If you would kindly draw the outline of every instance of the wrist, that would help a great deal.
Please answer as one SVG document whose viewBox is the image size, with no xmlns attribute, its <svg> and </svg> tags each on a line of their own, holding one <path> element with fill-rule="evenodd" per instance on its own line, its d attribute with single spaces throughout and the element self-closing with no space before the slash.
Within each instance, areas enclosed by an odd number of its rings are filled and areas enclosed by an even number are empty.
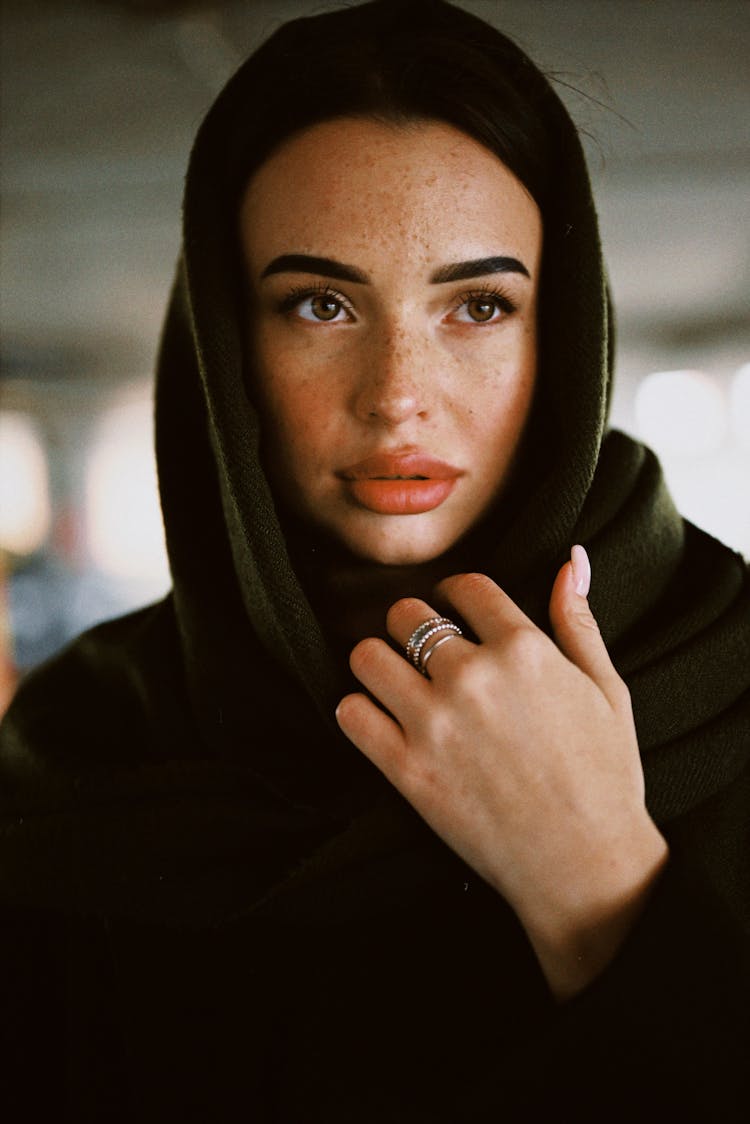
<svg viewBox="0 0 750 1124">
<path fill-rule="evenodd" d="M 650 830 L 646 830 L 624 853 L 609 856 L 600 852 L 592 855 L 592 860 L 571 883 L 550 895 L 544 905 L 517 911 L 553 994 L 560 1001 L 570 998 L 589 984 L 613 959 L 641 913 L 668 859 L 668 844 L 649 818 Z"/>
</svg>

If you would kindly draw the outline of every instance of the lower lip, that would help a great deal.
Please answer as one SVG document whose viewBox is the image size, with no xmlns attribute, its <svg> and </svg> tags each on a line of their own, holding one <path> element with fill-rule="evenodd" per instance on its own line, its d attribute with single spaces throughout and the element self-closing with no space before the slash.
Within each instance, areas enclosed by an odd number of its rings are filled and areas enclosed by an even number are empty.
<svg viewBox="0 0 750 1124">
<path fill-rule="evenodd" d="M 452 492 L 457 482 L 456 478 L 444 479 L 404 480 L 369 479 L 346 480 L 346 484 L 350 493 L 359 505 L 375 513 L 386 515 L 410 515 L 428 512 L 440 506 Z"/>
</svg>

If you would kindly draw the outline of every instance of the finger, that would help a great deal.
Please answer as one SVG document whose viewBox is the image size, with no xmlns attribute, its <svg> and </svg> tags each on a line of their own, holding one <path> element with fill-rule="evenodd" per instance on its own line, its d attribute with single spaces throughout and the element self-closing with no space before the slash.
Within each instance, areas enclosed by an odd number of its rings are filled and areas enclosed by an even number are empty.
<svg viewBox="0 0 750 1124">
<path fill-rule="evenodd" d="M 441 629 L 437 622 L 440 615 L 427 603 L 415 598 L 406 598 L 395 603 L 388 612 L 386 623 L 389 633 L 404 649 L 404 658 L 413 663 L 411 655 L 406 652 L 408 642 L 419 626 L 434 620 L 436 632 L 423 638 L 425 642 L 419 651 L 418 665 L 421 670 L 425 665 L 425 657 L 432 659 L 432 650 L 439 645 L 442 655 L 442 641 L 448 638 L 462 639 L 459 634 L 448 627 Z M 453 647 L 450 656 L 455 658 L 465 651 L 465 645 L 470 642 L 464 640 L 462 644 Z M 442 658 L 430 666 L 430 676 L 439 664 L 445 667 L 445 662 Z"/>
<path fill-rule="evenodd" d="M 396 652 L 384 641 L 377 638 L 367 638 L 355 646 L 350 657 L 350 666 L 355 676 L 396 719 L 402 726 L 418 720 L 425 706 L 429 704 L 429 687 L 423 676 L 403 656 Z"/>
<path fill-rule="evenodd" d="M 336 708 L 335 716 L 339 726 L 346 737 L 390 779 L 396 775 L 405 747 L 404 735 L 397 723 L 380 709 L 373 701 L 363 694 L 356 693 L 345 696 Z"/>
<path fill-rule="evenodd" d="M 388 611 L 386 619 L 386 626 L 389 633 L 398 644 L 405 648 L 409 638 L 417 627 L 425 621 L 439 615 L 434 608 L 427 603 L 417 598 L 402 598 L 394 603 Z"/>
<path fill-rule="evenodd" d="M 524 627 L 535 628 L 533 623 L 501 588 L 487 576 L 479 573 L 455 575 L 442 581 L 436 588 L 436 593 L 447 600 L 463 619 L 480 641 L 490 643 L 502 641 L 511 629 Z"/>
<path fill-rule="evenodd" d="M 588 557 L 583 547 L 574 545 L 571 559 L 560 570 L 553 586 L 549 606 L 550 620 L 557 645 L 565 655 L 597 684 L 613 707 L 620 707 L 627 698 L 627 689 L 612 663 L 587 599 L 591 572 Z"/>
</svg>

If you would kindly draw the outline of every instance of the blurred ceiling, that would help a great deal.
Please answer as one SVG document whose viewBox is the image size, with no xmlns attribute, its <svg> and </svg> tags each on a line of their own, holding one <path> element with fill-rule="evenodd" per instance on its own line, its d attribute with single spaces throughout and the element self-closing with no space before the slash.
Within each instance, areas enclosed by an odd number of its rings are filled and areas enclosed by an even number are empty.
<svg viewBox="0 0 750 1124">
<path fill-rule="evenodd" d="M 214 95 L 245 54 L 286 18 L 340 6 L 315 0 L 206 3 L 159 0 L 5 0 L 2 9 L 2 297 L 3 363 L 6 376 L 53 380 L 95 376 L 105 381 L 149 373 L 178 248 L 181 185 L 192 136 Z M 720 353 L 733 363 L 747 357 L 750 297 L 750 5 L 741 0 L 464 0 L 464 6 L 509 32 L 560 84 L 561 91 L 586 134 L 624 350 L 658 357 Z"/>
</svg>

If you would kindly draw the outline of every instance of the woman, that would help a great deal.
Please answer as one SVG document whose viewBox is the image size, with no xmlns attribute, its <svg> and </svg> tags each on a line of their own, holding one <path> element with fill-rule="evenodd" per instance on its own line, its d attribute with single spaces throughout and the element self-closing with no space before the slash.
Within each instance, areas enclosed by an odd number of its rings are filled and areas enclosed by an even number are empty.
<svg viewBox="0 0 750 1124">
<path fill-rule="evenodd" d="M 157 383 L 157 452 L 174 592 L 164 603 L 93 631 L 24 685 L 4 731 L 6 963 L 15 963 L 14 1074 L 27 1064 L 74 1120 L 455 1121 L 652 1117 L 738 1119 L 745 1112 L 747 875 L 750 592 L 741 559 L 676 516 L 651 453 L 605 427 L 612 337 L 593 206 L 577 134 L 552 89 L 518 49 L 478 20 L 438 0 L 384 1 L 284 26 L 235 76 L 200 129 L 186 184 L 184 250 L 163 339 Z M 45 1095 L 29 1079 L 26 1103 Z"/>
</svg>

